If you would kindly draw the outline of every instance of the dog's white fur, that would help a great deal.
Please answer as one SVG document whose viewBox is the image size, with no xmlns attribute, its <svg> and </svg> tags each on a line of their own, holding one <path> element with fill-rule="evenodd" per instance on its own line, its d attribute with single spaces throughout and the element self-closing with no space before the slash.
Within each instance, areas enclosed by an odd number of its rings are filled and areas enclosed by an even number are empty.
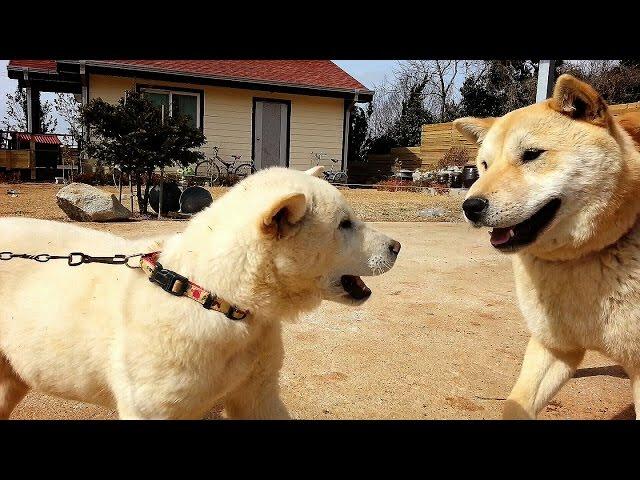
<svg viewBox="0 0 640 480">
<path fill-rule="evenodd" d="M 389 247 L 391 240 L 358 220 L 338 190 L 312 174 L 274 167 L 247 178 L 191 220 L 184 232 L 168 238 L 131 241 L 106 233 L 57 222 L 15 218 L 0 219 L 0 250 L 24 253 L 66 254 L 78 251 L 98 256 L 163 250 L 158 261 L 251 313 L 244 321 L 232 321 L 219 313 L 206 310 L 190 299 L 174 297 L 148 281 L 141 271 L 118 266 L 92 264 L 70 267 L 60 260 L 42 264 L 20 258 L 0 264 L 0 417 L 7 417 L 30 388 L 49 394 L 116 408 L 121 418 L 201 418 L 217 403 L 222 402 L 229 418 L 286 418 L 289 414 L 278 393 L 278 378 L 283 359 L 280 321 L 295 319 L 300 313 L 317 307 L 323 298 L 355 305 L 340 285 L 341 275 L 375 275 L 390 269 L 396 257 Z M 340 228 L 341 221 L 351 219 L 351 228 Z"/>
<path fill-rule="evenodd" d="M 636 413 L 640 419 L 640 228 L 638 222 L 640 210 L 640 154 L 632 137 L 640 130 L 630 117 L 619 123 L 610 113 L 605 102 L 590 86 L 568 75 L 559 77 L 552 99 L 510 113 L 498 119 L 462 118 L 455 123 L 462 133 L 480 143 L 477 161 L 481 176 L 469 191 L 468 197 L 485 197 L 490 204 L 478 226 L 509 227 L 526 220 L 553 198 L 561 198 L 561 206 L 551 223 L 532 244 L 521 249 L 512 258 L 520 307 L 531 335 L 519 378 L 504 406 L 504 418 L 534 418 L 573 374 L 587 349 L 600 351 L 622 365 L 631 379 Z M 529 148 L 545 151 L 539 158 L 527 163 L 521 161 L 522 153 Z"/>
</svg>

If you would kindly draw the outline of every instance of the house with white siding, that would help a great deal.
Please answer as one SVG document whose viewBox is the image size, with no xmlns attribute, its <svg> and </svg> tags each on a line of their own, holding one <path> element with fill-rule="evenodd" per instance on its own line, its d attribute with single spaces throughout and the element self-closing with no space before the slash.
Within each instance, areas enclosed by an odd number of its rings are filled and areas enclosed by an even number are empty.
<svg viewBox="0 0 640 480">
<path fill-rule="evenodd" d="M 371 102 L 374 93 L 331 61 L 325 60 L 11 60 L 7 67 L 9 77 L 17 80 L 27 93 L 29 133 L 38 133 L 39 91 L 74 93 L 83 104 L 94 98 L 116 103 L 130 89 L 141 91 L 170 115 L 178 111 L 189 116 L 197 128 L 201 128 L 207 139 L 205 152 L 210 154 L 212 146 L 218 146 L 222 159 L 230 159 L 232 155 L 242 155 L 242 160 L 254 159 L 258 169 L 277 164 L 303 170 L 316 164 L 312 152 L 324 152 L 328 155 L 322 162 L 329 167 L 332 158 L 340 160 L 341 169 L 347 168 L 349 115 L 356 102 Z"/>
</svg>

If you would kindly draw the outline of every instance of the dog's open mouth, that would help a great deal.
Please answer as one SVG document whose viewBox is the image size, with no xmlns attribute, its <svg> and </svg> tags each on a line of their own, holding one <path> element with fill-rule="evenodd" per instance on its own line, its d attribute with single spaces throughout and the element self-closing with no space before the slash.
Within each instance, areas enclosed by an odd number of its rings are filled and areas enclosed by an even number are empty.
<svg viewBox="0 0 640 480">
<path fill-rule="evenodd" d="M 367 298 L 371 295 L 371 291 L 359 276 L 349 275 L 343 275 L 341 278 L 341 284 L 343 288 L 348 294 L 352 298 L 356 300 L 362 300 Z"/>
<path fill-rule="evenodd" d="M 533 243 L 541 232 L 551 223 L 561 204 L 561 199 L 555 198 L 546 204 L 532 216 L 528 219 L 512 227 L 500 228 L 494 228 L 490 233 L 492 246 L 502 251 L 513 251 L 519 248 Z"/>
</svg>

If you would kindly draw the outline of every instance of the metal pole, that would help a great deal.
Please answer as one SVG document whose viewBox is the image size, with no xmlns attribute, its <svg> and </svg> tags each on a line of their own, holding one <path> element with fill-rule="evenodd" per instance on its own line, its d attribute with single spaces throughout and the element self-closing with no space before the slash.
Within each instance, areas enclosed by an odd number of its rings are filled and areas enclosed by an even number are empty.
<svg viewBox="0 0 640 480">
<path fill-rule="evenodd" d="M 79 71 L 81 83 L 81 103 L 83 107 L 87 105 L 89 101 L 88 93 L 88 79 L 87 77 L 85 61 L 81 60 L 79 63 Z M 89 132 L 87 128 L 86 130 L 83 123 L 82 128 L 82 139 L 85 144 L 88 140 L 88 136 Z"/>
<path fill-rule="evenodd" d="M 29 73 L 28 69 L 23 72 L 23 78 L 25 83 L 27 115 L 27 133 L 35 133 L 35 124 L 33 116 L 34 116 L 32 96 L 33 94 L 29 77 Z"/>
<path fill-rule="evenodd" d="M 163 184 L 164 180 L 163 177 L 164 173 L 164 169 L 162 166 L 161 168 L 160 182 L 159 191 L 159 195 L 158 216 L 158 220 L 162 219 L 161 218 L 162 205 L 163 197 Z M 162 105 L 161 108 L 161 123 L 163 126 L 164 122 L 164 105 Z"/>
<path fill-rule="evenodd" d="M 119 202 L 122 202 L 122 187 L 123 189 L 122 182 L 122 171 L 123 170 L 119 169 Z"/>
<path fill-rule="evenodd" d="M 555 72 L 556 60 L 540 60 L 539 62 L 537 86 L 536 103 L 551 97 L 555 81 Z"/>
<path fill-rule="evenodd" d="M 27 88 L 26 86 L 27 108 L 27 131 L 32 134 L 35 130 L 34 113 L 32 97 L 33 95 L 32 89 L 29 85 Z"/>
<path fill-rule="evenodd" d="M 159 195 L 158 216 L 158 220 L 162 219 L 161 218 L 162 205 L 163 197 L 163 180 L 164 170 L 165 169 L 161 168 L 160 182 L 159 191 Z"/>
</svg>

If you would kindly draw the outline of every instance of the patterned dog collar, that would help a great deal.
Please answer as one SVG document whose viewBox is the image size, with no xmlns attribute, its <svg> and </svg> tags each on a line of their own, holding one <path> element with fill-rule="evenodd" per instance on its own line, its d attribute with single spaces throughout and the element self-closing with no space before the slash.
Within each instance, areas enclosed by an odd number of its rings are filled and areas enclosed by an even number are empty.
<svg viewBox="0 0 640 480">
<path fill-rule="evenodd" d="M 199 303 L 205 308 L 223 313 L 226 317 L 232 320 L 242 320 L 248 315 L 248 311 L 239 309 L 230 303 L 175 272 L 164 268 L 157 260 L 161 252 L 151 252 L 140 257 L 140 266 L 143 271 L 148 276 L 150 281 L 160 286 L 167 292 L 176 296 L 185 296 Z"/>
</svg>

